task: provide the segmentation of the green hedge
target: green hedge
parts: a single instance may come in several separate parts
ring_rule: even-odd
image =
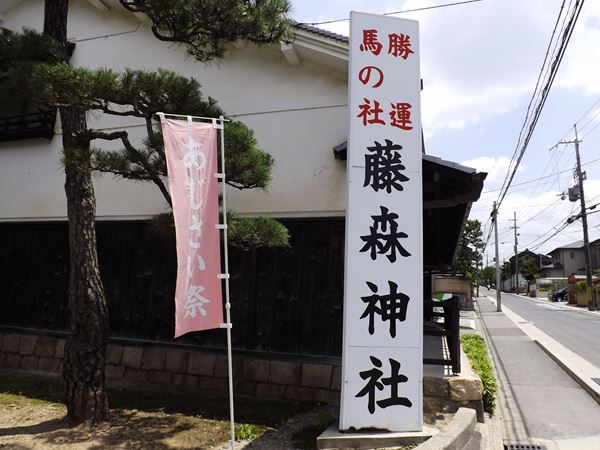
[[[483,401],[484,411],[493,414],[495,408],[496,400],[497,384],[491,364],[486,349],[486,344],[482,336],[475,334],[463,334],[461,337],[461,343],[464,351],[468,358],[474,370],[482,380],[483,386]]]

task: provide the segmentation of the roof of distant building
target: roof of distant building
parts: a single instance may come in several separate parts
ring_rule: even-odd
[[[573,242],[569,244],[567,244],[557,247],[548,253],[550,254],[558,250],[565,249],[579,249],[583,247],[583,242],[582,240],[578,240]]]
[[[542,260],[549,260],[551,259],[548,255],[534,252],[526,248],[526,249],[522,250],[518,253],[518,257],[521,258],[525,256],[529,256]],[[514,259],[514,255],[508,260],[513,261]]]

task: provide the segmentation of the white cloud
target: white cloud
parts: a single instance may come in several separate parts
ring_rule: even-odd
[[[557,85],[569,88],[581,88],[588,94],[600,94],[600,48],[598,44],[600,40],[600,2],[587,2],[583,8],[571,38],[571,42],[565,54],[561,67],[560,74],[557,78]]]
[[[484,172],[488,173],[485,184],[487,188],[494,187],[498,184],[501,183],[508,172],[510,164],[510,160],[507,156],[491,157],[483,156],[460,163],[465,166],[477,169],[478,172]],[[525,166],[521,164],[517,170],[517,172],[522,172],[525,170]]]
[[[427,138],[442,130],[459,130],[472,128],[500,116],[514,114],[517,108],[526,106],[532,94],[561,4],[561,0],[504,0],[500,2],[483,2],[402,14],[395,16],[420,20],[421,63],[424,86],[422,97],[422,113],[424,130]],[[587,2],[584,6],[552,89],[575,89],[587,95],[598,94],[600,88],[600,2]],[[406,10],[438,5],[437,0],[408,0],[403,3],[352,1],[349,5],[335,1],[336,12],[331,13],[337,18],[343,17],[352,8],[380,13],[398,10]],[[349,21],[319,25],[338,34],[349,35]]]
[[[317,25],[319,27],[335,33],[340,34],[344,36],[349,36],[349,21],[342,21],[338,22],[334,22],[329,24]],[[330,20],[331,19],[321,18],[318,22]]]
[[[462,129],[511,112],[528,101],[532,93],[561,4],[560,0],[504,0],[500,2],[482,2],[396,15],[419,20],[421,33],[421,61],[424,84],[422,113],[425,132],[430,135],[441,129]],[[600,2],[585,2],[553,88],[579,89],[588,94],[598,94],[600,88]],[[349,5],[335,1],[337,18],[343,17],[352,8],[382,13],[398,10],[406,10],[438,5],[438,0],[407,0],[402,4],[383,2],[364,2],[353,0]],[[348,35],[348,20],[319,26],[340,34]]]
[[[425,83],[422,99],[423,122],[428,134],[432,134],[436,131],[442,129],[463,129],[468,126],[477,124],[482,121],[508,112],[517,107],[523,95],[530,91],[527,86],[516,87],[497,85],[491,85],[478,91],[462,90],[443,81],[432,80],[431,84]]]
[[[508,0],[501,2],[489,2],[415,13],[421,23],[422,57],[422,69],[425,87],[423,93],[423,125],[434,132],[440,129],[460,129],[512,111],[529,97],[532,92],[558,8],[554,9],[554,2]],[[422,1],[411,0],[403,6],[407,8],[423,6]]]
[[[543,183],[533,183],[522,189],[507,194],[501,206],[498,221],[499,225],[500,259],[509,258],[514,252],[514,232],[511,228],[514,211],[516,212],[518,229],[518,247],[519,251],[529,248],[539,253],[546,253],[559,246],[583,239],[581,221],[577,220],[562,231],[554,236],[555,231],[563,225],[568,218],[579,213],[580,209],[580,202],[569,202],[568,199],[561,200],[561,189],[549,188]],[[473,205],[470,216],[471,219],[477,219],[486,224],[492,209],[493,201],[497,199],[498,191],[482,195],[481,199]],[[600,179],[593,179],[585,182],[585,193],[588,207],[600,201]],[[591,214],[588,219],[590,241],[600,237],[600,214]],[[493,234],[487,250],[491,260],[494,250]]]

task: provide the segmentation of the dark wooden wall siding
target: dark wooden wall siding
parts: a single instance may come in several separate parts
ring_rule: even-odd
[[[0,285],[2,289],[0,301],[0,323],[9,325],[24,326],[31,324],[38,328],[53,330],[63,330],[67,323],[66,304],[63,300],[68,289],[68,260],[64,250],[68,244],[66,228],[62,226],[41,227],[36,225],[18,226],[13,224],[0,228]]]
[[[333,356],[341,356],[344,247],[344,218],[284,220],[291,233],[291,245],[289,249],[230,250],[231,294],[234,349]],[[99,255],[102,277],[109,303],[111,336],[172,342],[176,264],[174,244],[152,233],[144,222],[99,222],[97,226]],[[67,225],[63,223],[45,224],[21,223],[17,224],[0,224],[0,286],[4,287],[0,300],[0,325],[49,330],[68,330],[68,248]],[[189,334],[177,341],[211,347],[223,347],[225,343],[223,329]]]

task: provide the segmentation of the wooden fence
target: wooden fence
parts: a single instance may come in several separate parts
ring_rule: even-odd
[[[291,247],[287,249],[262,249],[247,251],[231,248],[230,259],[233,345],[236,349],[308,355],[341,356],[344,249],[344,218],[283,220],[291,234]],[[174,296],[176,264],[174,244],[152,233],[146,222],[98,222],[97,229],[100,267],[109,305],[111,337],[173,342],[174,318]],[[68,240],[66,223],[6,223],[0,225],[0,326],[45,330],[64,331],[68,329]],[[222,329],[187,335],[176,342],[212,347],[224,347],[224,337]]]

